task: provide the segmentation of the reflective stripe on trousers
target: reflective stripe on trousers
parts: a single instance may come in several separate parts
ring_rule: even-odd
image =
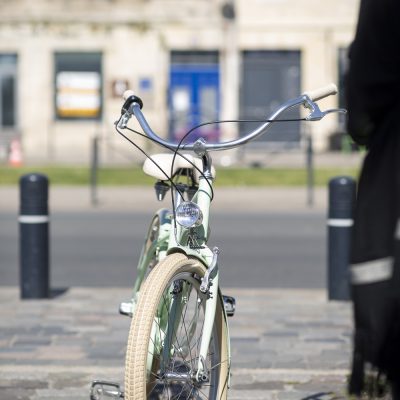
[[[351,283],[355,285],[362,284],[366,284],[378,282],[390,279],[393,274],[393,264],[394,260],[392,256],[379,259],[350,265],[350,277]]]
[[[365,284],[378,282],[386,280],[391,279],[393,275],[393,271],[394,257],[386,257],[379,259],[355,264],[351,264],[350,269],[350,279],[352,284]],[[400,240],[400,220],[399,218],[396,228],[394,236],[395,240]]]

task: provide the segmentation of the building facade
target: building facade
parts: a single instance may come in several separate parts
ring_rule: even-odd
[[[191,126],[215,119],[264,119],[281,101],[330,82],[340,84],[345,69],[346,51],[354,35],[359,0],[42,0],[0,0],[0,161],[7,162],[13,144],[20,146],[24,163],[51,162],[84,164],[89,161],[91,141],[94,135],[102,139],[102,157],[105,162],[134,161],[135,155],[124,141],[114,133],[113,124],[120,114],[121,92],[130,87],[143,99],[147,118],[154,129],[165,137],[180,138]],[[316,124],[311,124],[306,128],[297,124],[281,124],[258,144],[268,147],[301,146],[305,132],[313,136],[316,150],[324,151],[329,147],[329,137],[343,129],[343,123],[334,115]],[[229,140],[251,129],[252,123],[230,124],[204,126],[194,134],[206,136],[208,140]],[[341,102],[340,97],[332,97],[321,102],[322,107],[336,107]],[[144,138],[132,135],[139,144],[144,145]]]

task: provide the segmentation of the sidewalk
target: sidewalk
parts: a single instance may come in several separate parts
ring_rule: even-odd
[[[62,211],[152,211],[162,207],[171,207],[171,201],[169,192],[163,202],[158,202],[153,188],[149,186],[145,187],[118,187],[102,186],[98,188],[98,205],[92,206],[90,188],[86,186],[63,186],[55,185],[49,187],[49,205],[50,213]],[[327,189],[323,187],[314,187],[313,202],[312,208],[308,204],[308,195],[306,187],[225,187],[215,189],[215,197],[212,204],[212,211],[232,211],[245,209],[250,212],[293,211],[325,211],[327,207]],[[19,205],[19,186],[0,186],[0,212],[9,212],[18,213]]]
[[[50,185],[49,194],[49,204],[51,212],[64,211],[110,210],[114,211],[123,210],[134,210],[138,211],[153,210],[159,207],[170,207],[169,193],[163,203],[157,202],[153,188],[149,186],[143,187],[132,186],[124,187],[116,187],[100,185],[97,190],[98,204],[95,208],[92,204],[90,186],[68,186]],[[245,207],[249,210],[259,211],[306,210],[326,210],[327,202],[327,188],[318,186],[313,188],[313,206],[308,206],[309,194],[306,186],[300,187],[231,187],[215,188],[215,198],[213,204],[213,209],[223,211],[233,211]],[[259,152],[251,151],[244,153],[242,162],[246,164],[260,163],[266,167],[302,168],[306,168],[304,152],[293,151],[270,153],[260,150]],[[360,153],[351,153],[331,152],[329,153],[315,153],[314,158],[314,167],[359,167],[364,156]],[[18,212],[19,202],[19,186],[0,186],[0,212]],[[218,151],[215,156],[218,160]]]
[[[104,379],[123,383],[124,355],[130,318],[118,315],[118,303],[129,298],[130,291],[125,288],[72,288],[49,300],[20,300],[18,288],[1,287],[0,292],[0,400],[88,400],[90,382],[94,379]],[[348,302],[327,302],[325,292],[320,290],[249,290],[243,289],[225,289],[226,294],[236,296],[237,310],[235,317],[229,319],[232,342],[232,386],[229,399],[260,399],[287,400],[344,398],[351,351],[351,308]]]
[[[309,210],[307,186],[300,187],[231,187],[215,188],[215,199],[212,207],[221,210],[232,211],[246,204],[248,209],[257,211],[290,210]],[[116,210],[120,209],[135,210],[151,210],[160,205],[170,207],[170,201],[168,196],[165,203],[158,203],[153,190],[150,186],[142,187],[133,186],[125,187],[116,187],[100,185],[97,191],[99,203],[95,209]],[[241,156],[240,165],[258,164],[266,168],[293,168],[306,169],[305,151],[293,150],[269,152],[261,147],[258,151],[254,149],[246,151]],[[91,197],[90,186],[62,186],[50,185],[50,211],[72,211],[94,209],[91,203]],[[340,170],[340,166],[357,168],[361,166],[364,156],[361,152],[346,153],[340,152],[314,153],[313,164],[315,168],[326,168],[333,167]],[[0,186],[0,211],[11,211],[18,210],[19,202],[18,186]],[[326,210],[327,198],[327,188],[315,186],[314,191],[314,200],[312,209]],[[222,159],[231,152],[214,152],[217,169]],[[235,157],[231,156],[233,162]]]

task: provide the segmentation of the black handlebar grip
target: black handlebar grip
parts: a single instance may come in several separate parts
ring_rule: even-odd
[[[133,103],[137,103],[142,110],[143,106],[143,101],[137,96],[136,96],[132,90],[128,90],[124,92],[123,97],[125,101],[123,105],[121,110],[121,114],[125,114],[125,113],[129,112],[130,108]]]

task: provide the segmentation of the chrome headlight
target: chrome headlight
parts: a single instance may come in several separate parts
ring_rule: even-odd
[[[182,202],[176,209],[176,220],[178,224],[186,228],[190,228],[192,227],[201,225],[203,218],[202,213],[200,209],[195,203],[191,202]]]

